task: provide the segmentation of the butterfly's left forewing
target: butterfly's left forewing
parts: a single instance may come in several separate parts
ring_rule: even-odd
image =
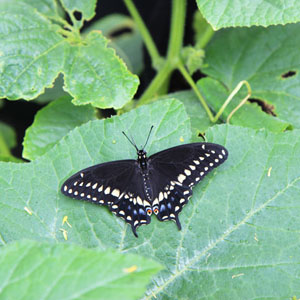
[[[138,171],[135,160],[120,160],[96,165],[82,170],[72,176],[64,182],[61,189],[62,193],[70,197],[91,202],[102,205],[107,205],[112,212],[123,219],[130,224],[135,235],[136,235],[136,228],[141,225],[150,223],[151,219],[147,214],[144,203],[146,197],[144,193],[143,186],[142,177]]]
[[[157,153],[149,157],[149,169],[150,179],[152,186],[153,200],[152,205],[159,221],[174,220],[180,229],[181,227],[178,216],[183,207],[188,201],[192,194],[192,187],[204,178],[204,176],[213,169],[221,164],[227,159],[228,153],[226,149],[220,145],[209,143],[193,143],[174,147]]]

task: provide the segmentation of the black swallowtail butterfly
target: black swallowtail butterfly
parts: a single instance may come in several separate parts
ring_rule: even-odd
[[[75,174],[65,181],[61,188],[61,192],[65,195],[74,198],[108,206],[109,210],[129,223],[135,236],[137,237],[136,230],[138,226],[150,223],[153,212],[160,221],[174,220],[180,231],[181,227],[178,215],[191,196],[193,186],[202,180],[207,173],[224,162],[228,156],[227,150],[221,145],[209,143],[194,143],[182,145],[167,149],[152,155],[148,158],[144,149],[148,141],[153,125],[143,149],[138,149],[135,143],[124,134],[137,151],[138,160],[122,160],[103,163],[84,169]]]

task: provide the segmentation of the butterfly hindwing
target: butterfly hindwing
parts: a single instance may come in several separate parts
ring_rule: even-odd
[[[61,189],[62,193],[70,197],[91,202],[102,205],[106,205],[112,212],[123,219],[130,224],[135,235],[136,235],[136,228],[141,225],[150,223],[151,220],[146,211],[147,203],[144,202],[145,198],[141,176],[134,160],[120,160],[96,165],[78,172],[65,181]]]
[[[227,159],[228,153],[226,149],[220,145],[209,143],[193,143],[174,147],[157,153],[149,157],[149,170],[151,182],[153,182],[153,210],[160,221],[173,220],[176,222],[179,229],[181,228],[178,215],[184,206],[192,195],[192,187],[199,182],[213,169],[221,164]]]

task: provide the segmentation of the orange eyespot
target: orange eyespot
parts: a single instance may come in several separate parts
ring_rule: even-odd
[[[158,208],[155,208],[154,211],[155,214],[157,215],[159,212]]]
[[[152,214],[152,210],[151,209],[147,209],[147,214],[150,216]]]

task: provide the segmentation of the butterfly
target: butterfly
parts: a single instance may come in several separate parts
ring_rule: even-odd
[[[153,212],[160,221],[174,220],[180,231],[181,225],[178,216],[182,209],[188,202],[192,195],[194,186],[198,183],[212,170],[224,162],[228,156],[228,151],[221,145],[210,143],[191,143],[173,147],[154,154],[148,157],[145,149],[153,127],[152,125],[144,146],[141,150],[135,145],[133,138],[129,139],[126,134],[122,132],[137,151],[137,159],[112,161],[92,166],[78,172],[66,180],[61,187],[61,192],[65,195],[77,199],[108,206],[110,211],[130,224],[134,235],[138,237],[136,230],[139,226],[150,223]]]

